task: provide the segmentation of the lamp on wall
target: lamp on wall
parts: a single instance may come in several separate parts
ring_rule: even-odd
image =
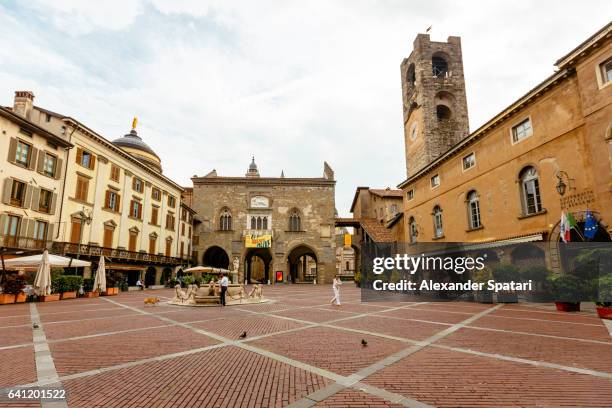
[[[555,176],[557,177],[558,181],[556,187],[556,189],[559,195],[562,196],[564,195],[568,187],[572,190],[571,183],[572,179],[569,178],[568,174],[564,171],[561,170],[557,172]],[[564,181],[563,178],[564,176],[567,180],[567,185]]]

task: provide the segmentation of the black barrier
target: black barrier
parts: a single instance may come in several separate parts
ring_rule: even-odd
[[[361,253],[362,268],[361,291],[362,301],[441,301],[458,300],[509,303],[521,301],[540,302],[565,302],[574,303],[584,301],[607,303],[612,302],[612,243],[587,242],[571,243],[540,242],[507,244],[497,243],[429,243],[409,244],[405,243],[383,244],[370,243],[363,246]]]

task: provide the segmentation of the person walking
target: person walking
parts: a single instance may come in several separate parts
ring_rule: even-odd
[[[225,301],[226,294],[226,290],[227,292],[229,282],[227,277],[222,273],[221,275],[221,279],[219,280],[220,290],[220,303],[223,308],[226,304],[226,299]]]
[[[333,285],[332,285],[334,296],[331,300],[330,303],[336,305],[334,306],[339,306],[341,305],[340,300],[340,285],[342,285],[339,275],[336,275],[333,280]]]

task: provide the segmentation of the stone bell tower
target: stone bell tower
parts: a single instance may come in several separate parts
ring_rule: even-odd
[[[407,177],[411,176],[438,157],[469,134],[468,117],[460,38],[454,36],[448,37],[447,42],[431,42],[429,34],[418,34],[413,45],[413,50],[409,57],[401,62],[401,73],[405,146]]]

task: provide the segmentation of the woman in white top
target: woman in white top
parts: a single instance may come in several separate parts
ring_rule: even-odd
[[[341,305],[340,300],[340,291],[339,286],[343,284],[342,283],[338,275],[336,275],[333,280],[333,286],[332,284],[334,296],[331,300],[330,303],[339,306]]]

